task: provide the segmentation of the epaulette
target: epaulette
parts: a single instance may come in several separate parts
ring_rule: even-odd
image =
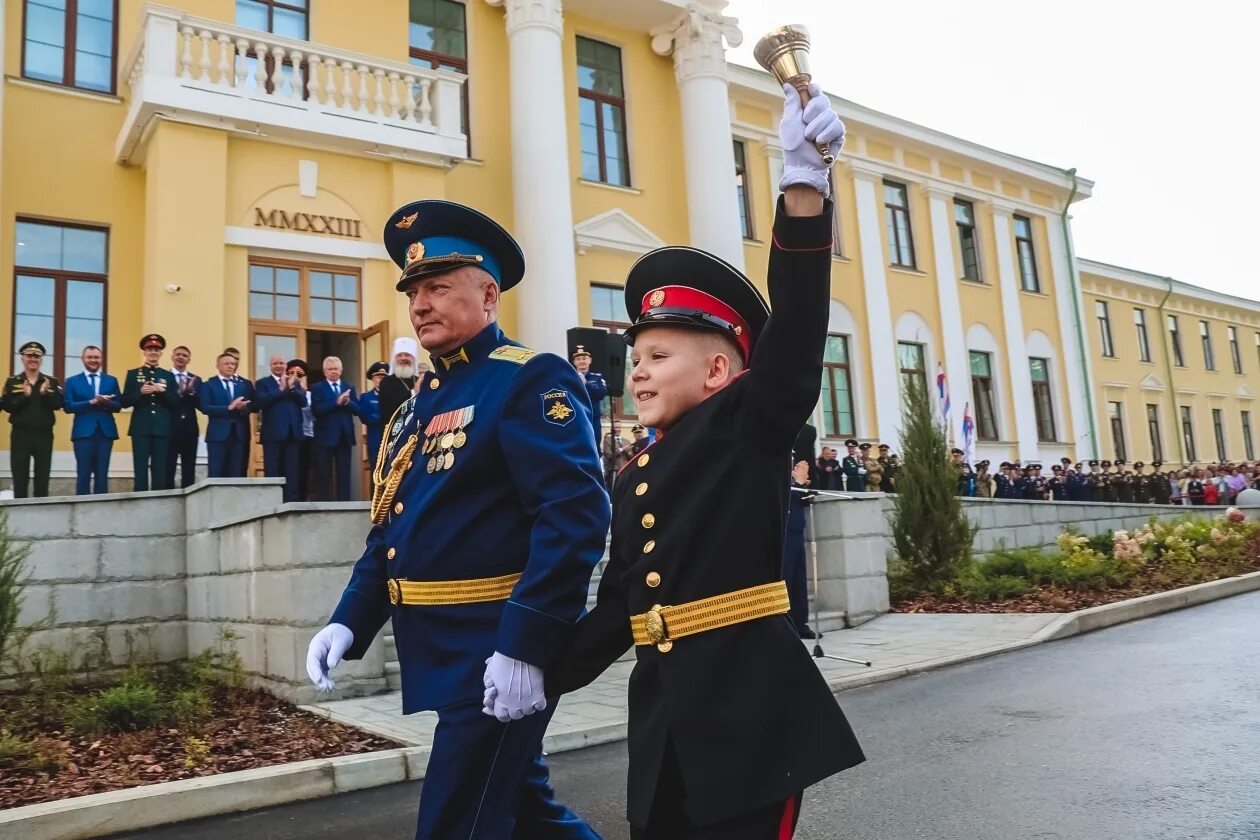
[[[515,363],[519,365],[523,365],[537,355],[537,351],[532,350],[527,348],[510,345],[504,345],[499,347],[489,354],[490,359],[506,361]]]

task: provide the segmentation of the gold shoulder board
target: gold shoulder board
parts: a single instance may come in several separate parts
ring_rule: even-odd
[[[536,351],[526,348],[507,345],[499,347],[490,354],[488,358],[516,363],[519,365],[523,365],[538,354]]]

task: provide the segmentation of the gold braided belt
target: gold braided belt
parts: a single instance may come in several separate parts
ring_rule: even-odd
[[[497,577],[465,580],[431,581],[415,581],[404,579],[388,579],[387,584],[390,602],[394,605],[425,606],[440,606],[466,604],[507,600],[521,577],[521,572]]]
[[[789,599],[785,581],[780,581],[752,587],[679,605],[669,606],[654,605],[648,612],[630,617],[630,625],[635,645],[656,645],[660,652],[669,653],[676,639],[757,619],[789,612]]]

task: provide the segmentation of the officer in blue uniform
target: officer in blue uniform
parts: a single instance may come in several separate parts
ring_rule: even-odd
[[[585,606],[589,579],[603,553],[611,512],[590,427],[592,409],[577,371],[564,358],[527,349],[506,337],[497,324],[499,297],[523,278],[524,259],[517,244],[497,223],[470,208],[443,201],[418,201],[396,210],[385,223],[385,246],[403,272],[396,290],[408,294],[410,318],[436,369],[425,374],[415,394],[386,421],[381,464],[374,472],[373,528],[330,623],[311,642],[306,666],[313,681],[326,690],[334,688],[327,671],[343,658],[359,659],[387,620],[392,620],[401,670],[404,714],[437,709],[439,719],[419,811],[417,839],[597,838],[595,831],[554,799],[540,743],[553,709],[547,705],[542,678]],[[504,687],[488,714],[482,711],[483,691],[489,683]]]
[[[389,372],[389,365],[382,361],[376,361],[367,369],[367,379],[369,386],[360,396],[359,400],[361,421],[364,426],[367,446],[367,468],[370,472],[375,466],[382,439],[383,425],[386,419],[381,417],[380,388],[381,382]]]
[[[602,401],[608,394],[608,386],[602,374],[590,370],[592,358],[590,353],[583,345],[578,345],[572,356],[573,367],[577,370],[583,381],[589,401],[593,409],[591,416],[594,435],[596,441],[600,441],[602,437],[601,420],[600,414]]]

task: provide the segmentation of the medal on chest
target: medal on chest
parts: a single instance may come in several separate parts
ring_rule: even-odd
[[[437,415],[431,419],[425,430],[425,442],[421,450],[423,454],[430,456],[426,465],[426,471],[430,474],[451,469],[456,461],[455,451],[466,445],[468,438],[465,430],[473,420],[476,406],[468,406]]]

